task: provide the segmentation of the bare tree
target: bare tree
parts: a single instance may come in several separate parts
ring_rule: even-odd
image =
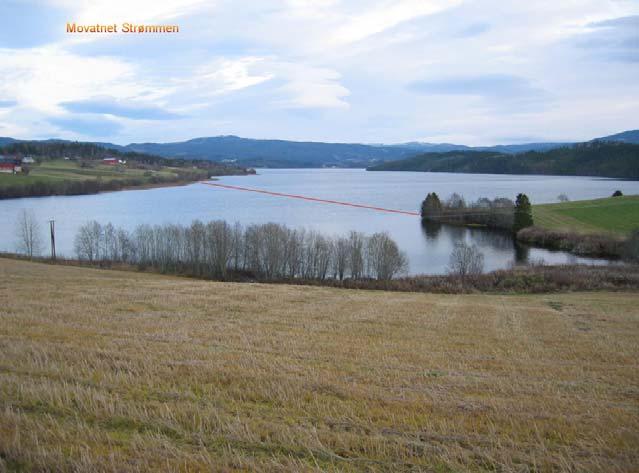
[[[448,273],[454,275],[464,278],[468,276],[477,275],[483,273],[484,259],[484,255],[479,250],[475,244],[471,246],[464,242],[458,242],[451,253],[449,262]]]
[[[18,252],[25,254],[30,258],[37,256],[43,251],[43,242],[41,229],[32,210],[23,209],[19,214],[16,231],[18,240],[17,245]]]
[[[74,241],[75,251],[79,259],[87,260],[91,262],[99,260],[102,256],[104,239],[102,226],[96,221],[92,221],[80,227]]]
[[[333,271],[334,277],[339,279],[340,281],[343,280],[348,269],[349,257],[349,240],[340,236],[334,243],[333,248]]]
[[[352,279],[358,279],[364,276],[364,249],[366,238],[363,234],[352,230],[349,234],[349,263]]]
[[[229,271],[248,270],[258,278],[278,279],[299,277],[322,280],[331,277],[343,279],[350,273],[350,277],[356,279],[365,277],[369,274],[379,279],[390,279],[406,269],[407,263],[405,255],[400,252],[395,242],[386,234],[376,234],[369,238],[357,232],[351,232],[348,237],[333,238],[316,231],[297,230],[278,223],[254,224],[244,229],[239,223],[232,226],[224,221],[214,221],[206,224],[195,220],[190,226],[170,224],[152,226],[140,225],[132,233],[109,224],[103,226],[96,222],[89,222],[80,228],[75,239],[75,250],[79,259],[91,261],[109,261],[136,264],[141,267],[150,266],[163,272],[187,272],[195,275],[225,278]]]
[[[408,266],[407,258],[399,249],[396,243],[390,237],[387,233],[374,233],[368,240],[366,248],[367,263],[368,273],[373,277],[379,280],[390,280],[395,276],[406,271]]]

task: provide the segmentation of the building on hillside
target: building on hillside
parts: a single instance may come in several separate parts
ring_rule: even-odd
[[[26,156],[22,158],[22,164],[34,164],[35,162],[34,158],[30,156]]]
[[[108,165],[115,165],[119,164],[119,160],[116,158],[103,158],[102,163]]]
[[[8,158],[4,156],[0,158],[0,172],[5,173],[16,174],[22,172],[22,168],[20,159]]]

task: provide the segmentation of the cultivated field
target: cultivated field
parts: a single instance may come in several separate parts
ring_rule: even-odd
[[[583,233],[611,233],[621,235],[626,235],[634,229],[639,229],[639,196],[624,196],[620,197],[539,205],[533,205],[534,222],[536,226],[554,230],[565,230]]]
[[[85,181],[99,178],[105,181],[135,178],[144,179],[149,177],[149,173],[142,169],[129,168],[121,166],[113,166],[100,164],[96,164],[90,168],[82,168],[77,161],[53,160],[47,160],[39,164],[30,166],[31,170],[28,175],[20,174],[15,175],[7,174],[0,174],[0,186],[17,184],[22,185],[37,182]],[[166,178],[176,178],[178,175],[169,168],[163,168],[162,170],[153,173],[154,176]]]
[[[144,274],[47,265],[0,259],[0,470],[97,471],[316,471],[572,471],[631,472],[639,469],[639,293],[582,293],[522,296],[410,294],[277,285],[216,283]]]

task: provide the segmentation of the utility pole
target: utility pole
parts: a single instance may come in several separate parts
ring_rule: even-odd
[[[55,220],[51,220],[49,221],[50,225],[51,243],[51,259],[55,261],[56,259],[55,238]]]

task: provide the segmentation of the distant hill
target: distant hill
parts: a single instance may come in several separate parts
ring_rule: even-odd
[[[428,152],[468,151],[492,151],[510,154],[514,154],[531,151],[544,151],[564,146],[570,145],[575,143],[565,142],[531,143],[506,145],[485,146],[471,147],[470,146],[445,143],[436,144],[430,143],[410,142],[392,146],[401,147],[411,149],[421,153]]]
[[[12,139],[14,138],[4,137],[0,137],[0,146],[3,146],[9,144],[14,143],[19,140]]]
[[[598,139],[601,141],[612,141],[623,142],[628,143],[639,144],[639,130],[631,130],[615,134],[604,137]]]
[[[574,143],[553,142],[516,144],[476,147],[450,143],[435,143],[413,142],[388,145],[382,144],[333,143],[259,139],[251,139],[231,135],[197,138],[182,142],[162,143],[134,143],[123,146],[111,143],[94,143],[102,147],[124,152],[135,152],[160,156],[173,159],[192,159],[231,163],[241,166],[282,168],[287,167],[297,168],[322,167],[369,167],[380,163],[402,160],[426,153],[442,153],[462,151],[475,152],[489,152],[508,155],[526,153],[533,151],[542,152],[573,145]],[[599,139],[601,141],[619,141],[631,143],[639,143],[639,130],[620,133]],[[12,138],[0,138],[0,146],[20,141]],[[47,140],[45,141],[66,142],[63,140]]]
[[[514,155],[490,151],[453,151],[442,153],[426,153],[410,158],[369,167],[369,171],[408,171],[476,173],[511,174],[574,175],[639,179],[639,145],[620,142],[597,141],[595,141],[557,148],[543,152],[531,151]]]
[[[233,136],[220,136],[216,137],[198,138],[183,142],[169,143],[134,143],[126,146],[125,150],[159,155],[167,157],[203,159],[212,161],[233,160],[242,165],[276,167],[320,167],[327,166],[350,167],[361,167],[376,162],[403,158],[415,154],[414,150],[401,147],[381,146],[357,144],[310,142],[297,142],[293,141],[250,139]]]

